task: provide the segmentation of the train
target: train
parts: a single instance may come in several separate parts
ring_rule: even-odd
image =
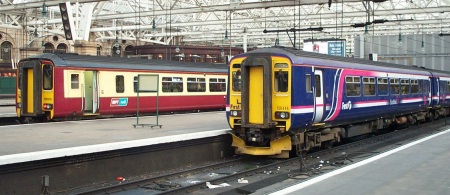
[[[414,124],[431,121],[448,115],[450,104],[450,72],[426,69],[422,67],[401,65],[360,59],[334,56],[303,51],[292,48],[275,47],[259,49],[235,56],[230,60],[226,112],[227,119],[232,131],[232,144],[236,154],[266,156],[276,158],[285,158],[297,154],[305,153],[313,149],[330,147],[346,139],[403,127]]]
[[[177,61],[151,60],[147,59],[81,55],[68,53],[45,53],[20,60],[18,64],[16,88],[16,111],[20,121],[25,122],[61,120],[69,120],[87,118],[122,116],[131,116],[141,114],[160,112],[175,112],[209,110],[224,110],[226,104],[227,64],[198,63]]]

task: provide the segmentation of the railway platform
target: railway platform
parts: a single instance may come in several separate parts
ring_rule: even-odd
[[[0,106],[0,118],[5,117],[17,117],[16,111],[14,106]]]
[[[15,99],[13,97],[9,98],[1,98],[0,96],[0,106],[14,106],[15,104]]]
[[[155,127],[142,126],[132,127],[136,124],[154,124],[157,122],[155,116],[151,116],[139,117],[139,123],[136,117],[73,121],[30,124],[26,124],[7,126],[0,126],[0,135],[2,138],[2,147],[0,147],[0,165],[25,162],[53,158],[107,151],[166,143],[217,136],[228,133],[229,127],[226,121],[225,111],[217,111],[215,112],[205,112],[184,114],[160,115],[158,119],[158,123],[163,128]]]
[[[321,175],[312,179],[301,182],[293,180],[288,180],[259,190],[255,195],[264,194],[271,194],[275,195],[284,194],[327,194],[331,195],[336,194],[399,194],[448,194],[450,191],[450,168],[449,164],[450,154],[450,128],[413,142],[402,145],[397,148],[361,161],[351,164],[347,166]]]

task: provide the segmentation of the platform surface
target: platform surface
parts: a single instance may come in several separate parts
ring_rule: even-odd
[[[15,99],[13,98],[0,98],[0,106],[14,106],[15,104]]]
[[[4,106],[0,105],[0,117],[17,117],[16,111],[14,106]]]
[[[291,195],[298,194],[357,195],[366,194],[377,194],[381,195],[390,194],[402,195],[419,194],[450,194],[450,128],[441,132],[411,143],[405,144],[395,149],[347,166],[324,174],[312,179],[300,183],[291,180],[259,190],[256,194],[287,194]]]
[[[88,153],[133,147],[180,141],[215,136],[228,133],[229,129],[224,110],[214,112],[205,112],[184,114],[162,115],[158,117],[158,123],[163,128],[155,127],[133,127],[134,124],[156,124],[156,116],[139,117],[139,123],[136,117],[89,120],[57,122],[47,123],[26,124],[9,126],[0,126],[0,135],[2,143],[2,147],[0,147],[0,165],[20,162],[25,161],[35,160]]]

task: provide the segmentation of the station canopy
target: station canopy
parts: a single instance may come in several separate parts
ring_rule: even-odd
[[[89,36],[83,38],[80,33],[75,36],[75,40],[104,41],[119,39],[123,40],[138,41],[143,44],[159,44],[163,45],[174,44],[220,46],[232,46],[240,47],[245,44],[249,47],[262,47],[274,45],[299,47],[306,39],[346,39],[350,44],[355,36],[367,35],[371,36],[407,34],[432,34],[444,36],[449,34],[450,28],[450,0],[290,0],[128,0],[72,0],[68,1],[58,0],[0,0],[0,27],[25,29],[29,35],[37,37],[52,34],[64,35],[63,26],[59,4],[69,2],[73,18],[73,27],[76,31],[88,29]]]

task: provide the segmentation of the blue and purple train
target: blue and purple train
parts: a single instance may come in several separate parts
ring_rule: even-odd
[[[416,67],[358,59],[333,56],[301,51],[291,48],[265,48],[238,55],[231,59],[229,66],[229,89],[227,93],[227,119],[232,130],[233,144],[237,154],[265,155],[277,158],[287,158],[294,147],[301,152],[317,147],[328,147],[338,142],[342,139],[380,131],[386,128],[412,124],[447,116],[449,112],[450,102],[450,72],[432,70]]]

